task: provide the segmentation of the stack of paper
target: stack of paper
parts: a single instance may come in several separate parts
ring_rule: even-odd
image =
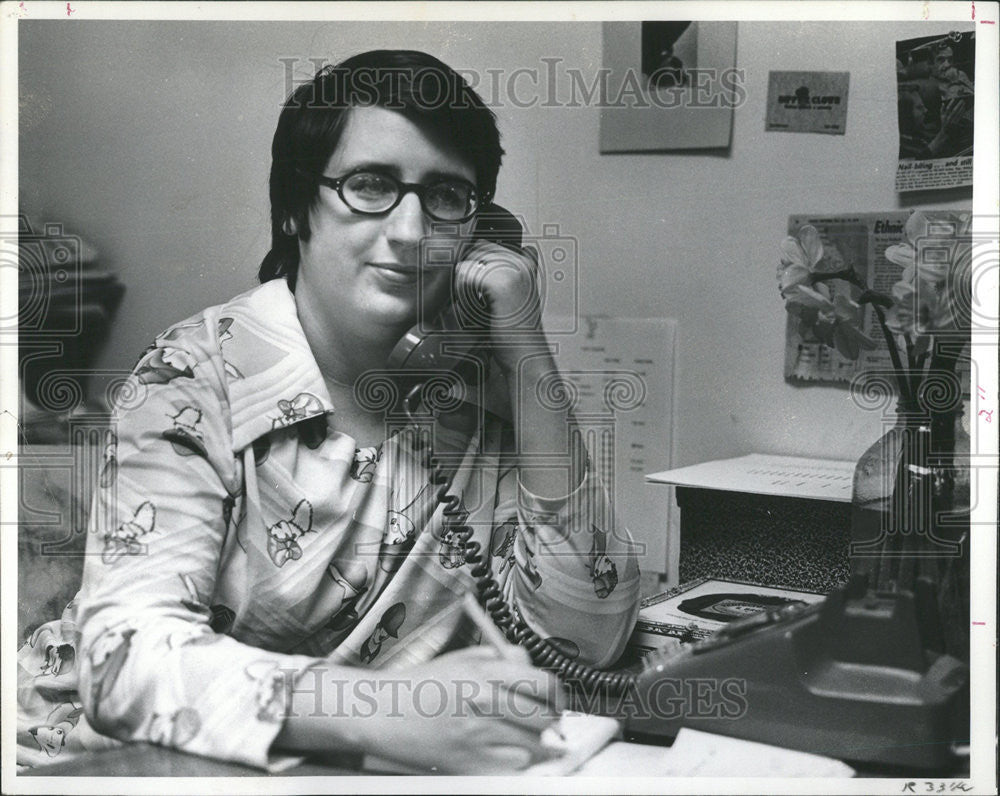
[[[584,764],[576,773],[580,776],[619,776],[623,775],[685,777],[703,776],[722,777],[852,777],[855,772],[851,767],[838,760],[799,751],[683,728],[670,748],[620,742],[611,744]]]
[[[647,482],[756,494],[824,500],[850,503],[855,462],[757,454],[745,456],[731,459],[711,461],[691,466],[646,475]]]

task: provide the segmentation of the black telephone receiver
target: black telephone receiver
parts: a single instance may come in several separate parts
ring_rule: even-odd
[[[433,322],[424,321],[412,327],[396,345],[390,354],[387,363],[391,369],[429,371],[446,371],[455,373],[466,381],[470,381],[478,359],[482,357],[488,342],[488,311],[480,296],[459,293],[458,287],[453,284],[451,300]],[[492,204],[484,207],[478,214],[470,241],[487,240],[518,251],[522,245],[523,229],[518,220],[508,210],[498,205]]]

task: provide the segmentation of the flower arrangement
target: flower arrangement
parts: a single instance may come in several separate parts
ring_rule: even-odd
[[[968,575],[969,495],[968,439],[962,428],[960,407],[964,390],[955,375],[956,364],[971,332],[971,247],[968,214],[917,211],[905,222],[902,241],[885,249],[885,257],[902,270],[889,295],[869,289],[863,277],[843,264],[834,250],[825,257],[818,230],[806,225],[782,242],[778,282],[788,312],[797,319],[803,339],[812,335],[849,359],[857,359],[863,350],[877,347],[863,329],[865,307],[870,305],[888,350],[899,395],[898,422],[860,456],[855,470],[852,497],[850,560],[852,575],[863,575],[874,588],[917,590],[933,583],[945,651],[968,661]]]
[[[901,277],[893,286],[889,295],[869,289],[861,275],[849,267],[840,269],[835,257],[824,257],[824,248],[818,231],[811,224],[799,228],[797,235],[784,238],[777,274],[779,289],[788,313],[797,318],[802,337],[812,336],[855,361],[863,350],[876,349],[876,342],[864,332],[864,306],[870,304],[886,344],[903,404],[911,408],[917,405],[928,374],[953,370],[962,344],[948,346],[941,342],[967,340],[971,324],[971,245],[968,235],[971,217],[965,213],[916,211],[905,223],[902,242],[887,248],[885,258],[903,269]],[[854,289],[837,290],[837,280]]]
[[[972,257],[969,233],[971,215],[954,213],[929,215],[922,212],[914,212],[904,227],[904,241],[886,249],[885,257],[903,269],[902,278],[894,284],[891,293],[893,302],[888,311],[885,323],[893,335],[894,348],[905,355],[907,367],[900,384],[901,397],[913,406],[918,402],[921,387],[930,373],[952,372],[963,345],[968,341],[971,331]]]

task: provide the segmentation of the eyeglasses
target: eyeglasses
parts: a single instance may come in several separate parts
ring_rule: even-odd
[[[418,183],[404,183],[388,174],[364,170],[355,171],[339,178],[335,178],[307,173],[300,170],[299,173],[312,178],[322,185],[336,190],[342,201],[355,213],[367,215],[377,215],[387,213],[399,205],[405,195],[410,192],[417,193],[423,212],[433,220],[448,222],[463,222],[469,220],[480,207],[481,199],[475,186],[466,180],[458,178],[447,178],[438,180],[426,185]]]

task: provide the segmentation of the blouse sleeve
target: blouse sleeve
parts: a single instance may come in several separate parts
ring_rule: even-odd
[[[589,470],[579,487],[563,499],[553,500],[535,496],[520,484],[515,467],[502,474],[498,488],[492,564],[494,572],[503,580],[506,599],[534,631],[574,659],[600,667],[612,664],[622,653],[638,616],[640,585],[634,544],[625,527],[614,524],[610,501],[600,479]],[[508,558],[496,555],[506,539]]]
[[[93,728],[124,741],[149,742],[183,749],[193,753],[264,767],[274,763],[268,751],[283,722],[289,694],[299,675],[318,659],[263,651],[211,630],[209,602],[213,594],[227,525],[223,515],[241,481],[240,464],[231,450],[231,433],[217,346],[206,330],[205,341],[187,340],[183,346],[161,342],[141,360],[129,381],[128,400],[120,402],[114,428],[118,440],[108,445],[91,516],[83,585],[78,608],[81,699]]]

